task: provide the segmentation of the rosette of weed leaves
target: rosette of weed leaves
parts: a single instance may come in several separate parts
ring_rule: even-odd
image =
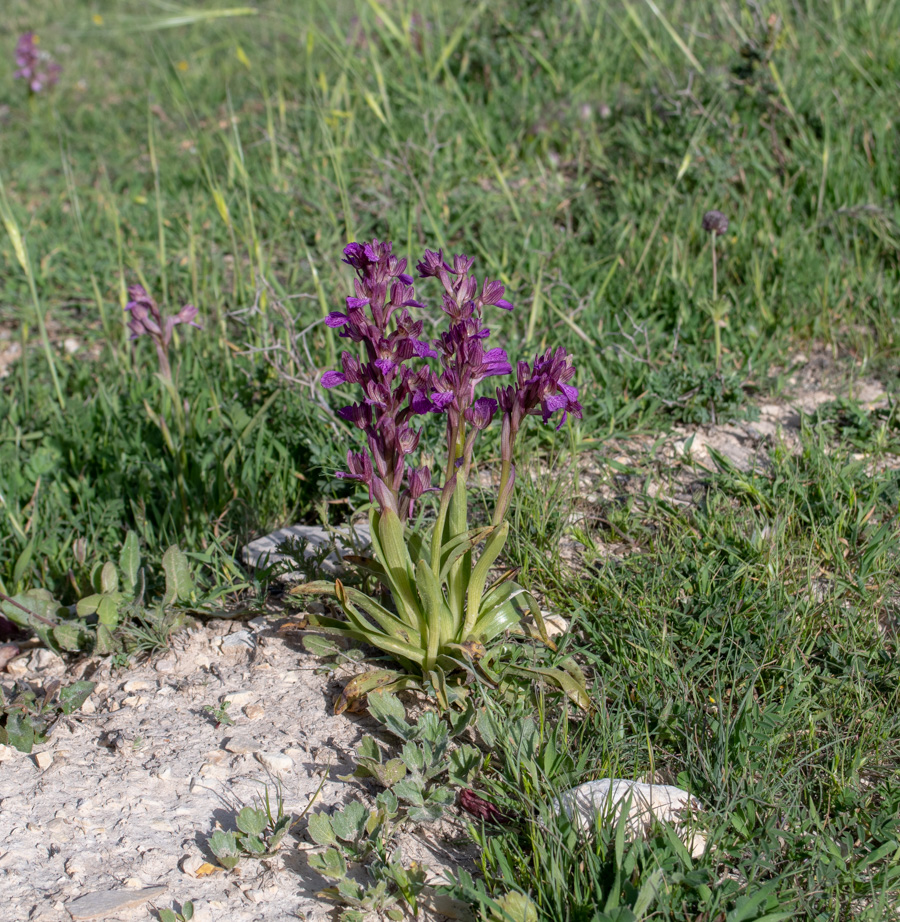
[[[416,687],[434,695],[443,707],[462,693],[466,676],[497,684],[498,669],[548,680],[564,690],[578,705],[588,705],[583,676],[573,662],[559,668],[521,667],[502,663],[502,637],[530,612],[544,641],[551,647],[536,599],[507,575],[489,585],[490,571],[502,552],[510,527],[506,518],[515,481],[514,451],[524,419],[535,414],[546,422],[559,414],[559,429],[569,414],[581,418],[572,357],[561,347],[516,364],[515,383],[495,388],[495,397],[478,395],[478,386],[487,379],[507,376],[514,372],[504,348],[487,348],[486,308],[512,310],[500,282],[484,280],[481,286],[471,272],[474,260],[459,254],[449,264],[440,252],[427,251],[417,266],[420,278],[439,283],[446,329],[431,343],[423,337],[423,322],[411,312],[421,310],[405,260],[392,254],[392,244],[375,240],[368,244],[352,243],[344,249],[345,260],[357,273],[345,311],[330,313],[325,322],[357,347],[357,354],[343,351],[340,371],[329,371],[322,377],[322,386],[355,385],[363,399],[337,412],[359,430],[366,449],[347,453],[347,469],[336,476],[363,482],[369,490],[372,557],[363,564],[389,592],[394,610],[370,596],[341,582],[316,581],[296,588],[294,592],[333,595],[345,617],[317,616],[310,620],[321,630],[367,643],[391,655],[405,671],[375,670],[351,681],[338,703],[338,711],[373,688]],[[490,524],[470,528],[466,486],[478,437],[498,418],[501,429],[501,477]],[[446,423],[446,460],[436,480],[431,468],[408,463],[421,441],[415,418],[431,413],[443,416]],[[427,529],[416,512],[426,494],[434,494],[436,517]],[[439,371],[427,362],[437,360]]]

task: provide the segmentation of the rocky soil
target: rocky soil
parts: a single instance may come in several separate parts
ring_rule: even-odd
[[[202,867],[217,864],[205,841],[216,828],[234,829],[238,810],[281,788],[287,813],[302,814],[322,784],[312,810],[334,807],[377,791],[337,779],[353,770],[352,752],[364,732],[373,732],[377,725],[363,717],[333,714],[333,699],[349,674],[320,674],[319,663],[297,643],[298,635],[277,630],[284,620],[260,617],[247,624],[218,620],[176,638],[174,649],[152,662],[117,673],[105,662],[87,661],[72,669],[47,650],[36,650],[10,663],[0,682],[7,691],[15,678],[40,686],[55,677],[88,678],[99,683],[81,711],[57,724],[48,741],[29,756],[9,747],[0,747],[0,870],[3,879],[0,921],[67,922],[71,919],[134,920],[156,917],[151,907],[176,907],[192,899],[197,922],[272,922],[335,919],[334,906],[316,895],[328,883],[307,866],[306,819],[296,823],[279,854],[267,861],[243,860],[233,872]],[[438,877],[442,868],[470,864],[470,855],[452,841],[462,836],[462,825],[450,820],[430,829],[424,827],[401,843],[406,858],[426,862]],[[218,726],[206,706],[216,707],[227,699],[234,726]],[[432,900],[421,919],[444,919]],[[466,917],[459,907],[448,906],[455,917]]]

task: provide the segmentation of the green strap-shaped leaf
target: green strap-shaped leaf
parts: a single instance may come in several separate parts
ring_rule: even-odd
[[[448,589],[448,604],[453,611],[461,614],[465,603],[466,591],[469,586],[472,572],[472,562],[471,551],[462,554],[449,568],[446,577]],[[468,511],[467,492],[465,482],[461,480],[451,498],[443,543],[450,544],[455,538],[468,532]]]
[[[490,568],[503,550],[509,531],[509,523],[504,521],[491,536],[488,540],[478,562],[473,569],[468,587],[466,610],[466,619],[462,639],[465,640],[473,631],[481,606],[482,596]]]
[[[426,656],[423,667],[427,672],[433,668],[442,643],[456,640],[453,614],[444,601],[441,587],[429,566],[420,559],[416,574],[416,585],[422,604],[426,629]]]
[[[425,650],[392,638],[378,631],[359,619],[352,623],[320,615],[310,616],[309,623],[322,632],[337,636],[343,636],[376,646],[395,657],[407,668],[414,664],[420,666],[424,658]]]
[[[474,548],[482,541],[487,539],[495,530],[495,526],[487,526],[479,528],[471,529],[467,532],[454,538],[442,546],[442,557],[439,578],[442,583],[447,577],[450,569],[459,559],[463,555]]]
[[[392,510],[388,509],[381,514],[377,529],[381,553],[379,560],[385,568],[390,582],[390,587],[395,596],[396,601],[402,601],[411,611],[417,609],[415,595],[412,586],[412,564],[404,541],[403,526],[398,517]]]
[[[550,683],[558,687],[578,706],[585,710],[590,710],[592,705],[591,701],[586,689],[583,678],[580,682],[569,672],[562,669],[542,667],[509,667],[510,671],[527,677],[540,676]]]

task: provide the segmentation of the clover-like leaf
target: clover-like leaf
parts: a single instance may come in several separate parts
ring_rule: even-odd
[[[338,880],[342,880],[346,877],[348,869],[346,861],[336,848],[330,847],[320,854],[311,854],[308,860],[311,867],[327,878]]]
[[[273,853],[277,850],[280,844],[290,827],[293,819],[291,815],[285,815],[277,821],[268,840],[268,852]]]
[[[404,763],[411,772],[420,773],[424,768],[426,763],[424,753],[420,747],[411,742],[406,742],[402,748],[400,756]]]
[[[236,822],[238,829],[242,832],[252,836],[258,836],[265,830],[268,821],[264,810],[247,806],[242,809],[238,815]]]
[[[373,691],[368,694],[367,702],[370,714],[390,731],[404,740],[414,739],[417,734],[414,727],[407,723],[405,719],[406,715],[405,709],[397,696],[385,691]]]
[[[53,637],[61,649],[70,652],[77,652],[89,647],[89,634],[82,626],[75,622],[62,622],[51,629]]]
[[[235,833],[216,830],[208,840],[209,847],[221,865],[227,869],[232,869],[237,865],[240,859],[240,853]]]
[[[337,838],[332,827],[331,819],[325,812],[318,812],[310,815],[307,828],[310,837],[317,844],[323,846],[337,845]]]
[[[248,835],[240,838],[240,845],[243,851],[250,853],[253,856],[260,856],[265,854],[267,850],[266,846],[262,839],[256,835]]]
[[[353,842],[360,838],[368,820],[369,812],[360,802],[353,801],[332,817],[332,827],[336,835],[344,841]]]
[[[393,786],[392,790],[400,800],[413,805],[423,805],[425,802],[425,795],[422,782],[420,779],[407,778]]]

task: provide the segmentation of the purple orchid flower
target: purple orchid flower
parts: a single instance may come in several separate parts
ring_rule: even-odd
[[[161,375],[168,380],[172,379],[169,357],[169,349],[175,325],[184,324],[203,329],[195,320],[198,315],[198,309],[192,304],[184,305],[178,313],[164,318],[156,302],[139,283],[129,287],[128,294],[131,300],[126,304],[125,310],[131,314],[128,324],[131,334],[130,339],[135,340],[144,335],[149,336],[156,346]]]
[[[484,345],[491,332],[482,319],[486,306],[512,311],[502,282],[484,279],[480,285],[472,273],[473,259],[460,253],[447,261],[442,251],[426,251],[416,266],[421,279],[437,279],[442,289],[440,306],[447,319],[447,328],[430,344],[423,337],[423,320],[415,319],[409,310],[421,308],[404,260],[393,255],[391,243],[374,240],[370,243],[351,243],[344,249],[344,261],[355,270],[354,294],[347,298],[345,310],[329,313],[325,323],[362,348],[360,357],[343,351],[340,370],[327,371],[320,381],[325,388],[354,384],[362,390],[362,400],[338,410],[338,415],[366,434],[368,452],[348,452],[347,470],[337,476],[362,482],[369,487],[370,500],[395,511],[405,519],[413,517],[416,503],[426,492],[441,489],[442,503],[468,475],[476,436],[489,426],[498,413],[502,416],[501,484],[494,522],[505,514],[515,477],[512,457],[515,441],[525,416],[540,415],[545,422],[561,412],[560,428],[569,416],[582,417],[577,388],[570,383],[575,374],[571,356],[562,348],[536,356],[533,363],[518,362],[515,385],[496,388],[497,399],[476,396],[479,384],[487,378],[510,375],[513,370],[505,349]],[[411,428],[411,420],[426,413],[445,415],[448,452],[447,476],[443,488],[431,487],[431,468],[410,466],[406,459],[417,450],[422,431]],[[438,359],[438,370],[424,363],[428,359]]]
[[[57,83],[61,72],[61,66],[53,60],[50,54],[38,47],[39,40],[34,32],[29,31],[23,34],[18,40],[15,52],[15,60],[17,68],[13,78],[26,80],[30,93],[37,94]]]

